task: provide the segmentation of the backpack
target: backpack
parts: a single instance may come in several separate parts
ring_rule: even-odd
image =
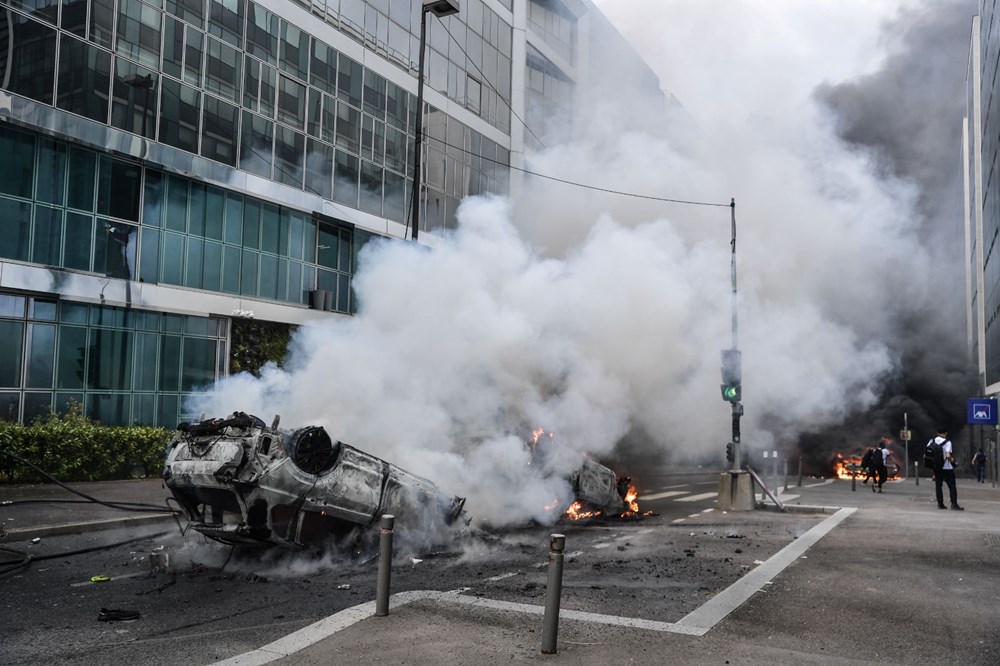
[[[862,459],[860,464],[862,468],[866,470],[871,467],[874,463],[873,458],[873,449],[867,449]]]
[[[938,470],[943,468],[944,462],[943,448],[942,443],[937,442],[937,437],[928,442],[924,455],[924,466],[928,469]]]

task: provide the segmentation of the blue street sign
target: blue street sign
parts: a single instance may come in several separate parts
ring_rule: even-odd
[[[995,425],[998,423],[997,412],[997,400],[990,398],[967,399],[967,423],[971,425]]]

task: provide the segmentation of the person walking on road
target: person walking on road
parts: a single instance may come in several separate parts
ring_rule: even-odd
[[[952,444],[947,435],[947,429],[940,426],[937,430],[937,435],[928,442],[928,449],[934,444],[940,445],[941,452],[934,467],[934,475],[936,498],[939,509],[947,509],[944,503],[942,484],[947,483],[949,490],[951,509],[960,511],[965,509],[958,504],[957,491],[954,468],[954,461]]]
[[[980,483],[985,483],[985,476],[987,457],[982,448],[980,448],[973,458],[972,462],[976,469],[977,477],[977,481]]]
[[[884,484],[887,478],[887,468],[886,463],[890,452],[885,446],[884,441],[880,441],[877,448],[874,453],[874,461],[875,485],[877,485],[877,492],[882,493]]]
[[[864,472],[865,476],[863,480],[863,485],[867,486],[868,481],[876,478],[875,469],[875,458],[878,452],[873,448],[868,448],[861,460],[860,466]],[[873,481],[872,490],[875,491],[875,482]]]

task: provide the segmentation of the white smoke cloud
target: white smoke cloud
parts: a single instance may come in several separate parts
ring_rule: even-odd
[[[599,3],[693,111],[700,130],[693,143],[627,129],[626,109],[606,107],[579,110],[580,141],[530,156],[532,171],[615,190],[723,204],[715,207],[694,207],[630,198],[534,179],[519,200],[468,198],[459,209],[459,228],[426,246],[397,242],[377,242],[364,250],[355,285],[362,306],[357,315],[299,329],[284,369],[267,367],[260,379],[238,374],[195,400],[191,411],[220,416],[239,409],[269,419],[278,412],[286,426],[322,424],[331,434],[468,498],[467,510],[497,523],[553,519],[540,507],[571,494],[566,479],[583,453],[606,458],[629,432],[641,431],[650,444],[678,459],[705,459],[706,452],[721,452],[730,432],[729,406],[719,398],[719,350],[730,346],[730,196],[738,201],[739,341],[744,353],[744,442],[769,446],[873,404],[896,362],[890,343],[898,313],[926,301],[926,278],[907,269],[927,256],[915,235],[914,186],[876,174],[870,159],[846,150],[808,95],[820,81],[878,61],[877,27],[896,3],[864,1],[807,3],[603,0]],[[534,426],[554,432],[564,451],[543,468],[534,463],[522,444]]]

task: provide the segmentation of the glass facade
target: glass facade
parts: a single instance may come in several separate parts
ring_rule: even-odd
[[[88,304],[0,291],[0,343],[6,351],[0,358],[0,420],[28,422],[53,410],[63,412],[75,401],[90,418],[112,425],[137,423],[161,425],[172,429],[180,421],[183,397],[210,385],[226,372],[228,321],[224,319],[173,314]]]
[[[572,135],[574,83],[564,73],[536,49],[529,44],[527,48],[525,71],[525,98],[527,126],[534,129],[525,135],[525,144],[536,150],[542,149],[545,143],[560,143],[569,139]]]
[[[576,33],[577,26],[575,17],[559,0],[528,0],[528,20],[530,28],[557,54],[571,65],[575,63]]]
[[[1000,254],[998,244],[1000,233],[1000,108],[1000,83],[996,76],[1000,60],[1000,16],[994,2],[983,2],[981,9],[980,25],[981,71],[981,80],[982,163],[983,195],[982,204],[983,236],[977,240],[983,243],[982,253],[985,292],[975,294],[976,298],[984,299],[985,339],[980,343],[985,345],[986,355],[985,382],[986,386],[1000,382]],[[975,247],[971,256],[976,257]]]
[[[576,17],[557,0],[461,0],[461,13],[442,19],[428,15],[425,72],[431,100],[449,99],[446,110],[429,103],[418,111],[413,93],[419,54],[421,3],[398,0],[293,0],[298,6],[264,0],[0,0],[0,84],[11,113],[0,129],[0,253],[5,279],[0,298],[0,340],[12,352],[0,358],[0,418],[24,421],[79,401],[88,415],[104,422],[177,425],[185,397],[227,374],[230,320],[216,310],[244,313],[251,307],[285,323],[309,321],[312,307],[349,315],[357,310],[352,284],[360,248],[373,237],[405,228],[411,209],[416,122],[423,122],[422,231],[455,228],[458,204],[469,195],[508,193],[513,128],[510,91],[525,78],[524,139],[556,142],[570,137],[575,86]],[[526,62],[511,63],[517,39],[527,52]],[[513,16],[528,20],[528,30],[514,35]]]
[[[323,239],[336,234],[350,255],[373,235],[335,220],[283,206],[24,132],[0,127],[0,153],[10,156],[0,166],[0,257],[114,278],[204,290],[299,305],[309,304],[310,291],[319,287],[343,295],[332,309],[346,314],[355,311],[349,292],[354,264],[323,252]]]
[[[480,0],[461,0],[461,11],[456,15],[427,21],[426,81],[428,85],[462,105],[505,133],[510,132],[512,30],[509,19],[503,18]],[[415,74],[418,69],[421,2],[397,0],[293,0],[298,4],[393,63]],[[541,16],[542,25],[552,25],[557,32],[563,27]],[[513,8],[513,0],[500,0],[500,4],[510,13]]]
[[[409,207],[406,202],[412,180],[412,149],[416,111],[413,95],[276,14],[247,0],[55,0],[27,3],[20,0],[0,0],[0,83],[6,90],[59,109],[340,203],[405,225]],[[503,130],[509,132],[510,116],[506,100],[510,98],[510,27],[478,0],[466,3],[467,22],[433,20],[428,43],[433,77],[428,83]],[[402,14],[386,2],[351,2],[343,20],[334,23],[342,29],[357,18],[387,39],[390,22],[412,42],[411,19],[419,3],[393,3],[406,9]],[[451,174],[449,183],[476,182],[473,191],[438,188],[430,205],[483,190],[505,194],[504,183],[489,173],[464,174]],[[498,152],[493,142],[463,126],[461,134],[475,134],[483,152],[463,160],[468,167],[484,157],[492,163]],[[324,17],[341,17],[338,3],[336,9]]]

